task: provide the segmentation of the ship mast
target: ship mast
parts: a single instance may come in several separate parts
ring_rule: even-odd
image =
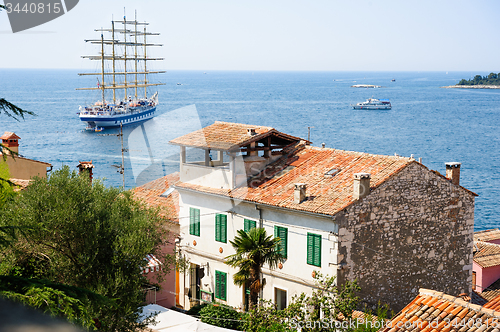
[[[124,34],[123,32],[124,38],[124,73],[125,71],[124,78],[124,94],[125,92],[124,100],[127,100],[127,51],[126,32],[126,17],[124,14],[124,23],[123,21],[124,27]]]
[[[135,92],[135,98],[138,98],[139,88],[144,88],[144,98],[147,98],[147,87],[161,85],[165,83],[151,83],[147,80],[149,74],[165,73],[167,71],[152,71],[148,70],[147,61],[162,60],[164,58],[156,58],[148,57],[147,47],[152,46],[162,46],[162,44],[148,43],[148,36],[160,35],[156,33],[147,32],[146,26],[149,23],[143,22],[138,22],[136,16],[134,21],[127,21],[125,14],[122,20],[116,21],[112,20],[112,25],[110,29],[100,29],[94,30],[101,32],[101,38],[84,40],[93,44],[99,44],[101,49],[98,55],[93,55],[81,56],[93,60],[99,60],[101,63],[101,71],[90,73],[79,73],[78,75],[99,75],[102,81],[99,87],[79,88],[76,90],[101,90],[103,106],[105,103],[105,90],[109,89],[113,89],[113,104],[117,102],[116,89],[123,89],[125,101],[128,99],[128,88],[134,88]],[[117,71],[117,61],[124,61],[124,71]],[[112,69],[108,71],[105,70],[105,61],[112,61]],[[135,55],[127,54],[127,48],[134,46]],[[105,55],[105,45],[111,46],[111,54]],[[134,61],[134,68],[127,69],[127,61]],[[110,39],[104,39],[104,32],[108,32],[112,35]],[[111,75],[110,83],[106,85],[105,80],[106,75]],[[119,23],[123,24],[123,28],[116,28],[114,23]],[[124,46],[121,55],[118,51],[117,46]],[[127,81],[127,76],[136,78],[132,81]],[[140,81],[140,74],[144,74],[144,81]],[[127,29],[131,24],[135,25],[134,29]],[[143,69],[139,61],[144,61],[144,67]],[[117,36],[117,34],[123,34],[123,38]],[[131,39],[126,39],[128,34]],[[144,49],[141,53],[141,45]],[[138,28],[143,25],[144,29]],[[119,77],[123,75],[123,80]],[[143,40],[139,37],[144,36]]]
[[[137,49],[137,11],[135,11],[135,16],[134,20],[135,32],[134,36],[135,46],[135,62],[134,60],[135,68],[135,100],[137,100],[137,90],[138,78],[137,74],[138,68],[138,63],[137,56],[138,58]]]
[[[116,74],[115,73],[115,39],[114,30],[115,32],[114,25],[114,20],[112,20],[112,67],[113,83],[113,87],[116,87],[116,83],[115,78]],[[116,89],[113,89],[113,104],[116,104],[116,95],[115,93]]]
[[[102,107],[104,107],[105,103],[105,98],[104,79],[104,65],[105,67],[104,60],[105,56],[104,51],[104,40],[103,33],[101,33],[101,52],[102,56],[101,67],[101,81],[102,99]]]

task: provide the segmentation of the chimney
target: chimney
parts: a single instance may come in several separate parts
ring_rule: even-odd
[[[1,140],[2,138],[2,145],[6,147],[12,151],[16,153],[19,153],[19,145],[18,140],[21,138],[12,132],[5,132],[0,138]],[[6,156],[12,154],[7,149],[3,149],[2,153],[3,152]]]
[[[304,183],[297,183],[293,185],[295,186],[294,190],[294,202],[297,204],[299,204],[306,199],[306,184]]]
[[[461,163],[457,162],[449,162],[445,164],[446,166],[446,178],[450,180],[453,184],[458,185],[459,185],[460,179],[460,171]]]
[[[82,174],[83,171],[87,171],[89,174],[90,183],[92,183],[93,176],[93,172],[92,170],[95,166],[93,165],[92,160],[89,162],[85,162],[79,161],[79,165],[76,166],[79,168],[79,174]]]
[[[257,134],[256,133],[255,128],[247,128],[247,133],[249,136],[253,136]]]
[[[353,198],[357,200],[362,198],[366,196],[370,193],[370,178],[372,176],[368,173],[355,173],[354,175],[354,179]]]
[[[321,145],[322,148],[325,148],[326,146],[325,142],[324,144],[323,142]]]

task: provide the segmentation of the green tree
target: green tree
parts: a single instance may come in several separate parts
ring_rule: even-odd
[[[252,306],[257,305],[259,292],[265,285],[265,281],[261,282],[262,270],[263,264],[268,264],[270,269],[276,268],[280,262],[284,262],[284,258],[279,247],[280,239],[268,236],[264,228],[252,228],[248,233],[243,230],[238,230],[238,234],[233,241],[229,241],[237,253],[226,257],[226,264],[240,270],[234,274],[233,279],[234,283],[239,286],[247,286],[250,292],[250,301]]]
[[[141,203],[134,200],[129,192],[124,192],[116,188],[107,188],[97,179],[92,185],[86,175],[78,175],[66,166],[56,171],[48,178],[37,178],[11,202],[6,204],[2,212],[2,218],[6,226],[24,227],[23,233],[9,249],[5,251],[1,266],[3,274],[11,274],[29,278],[44,279],[89,290],[109,299],[116,305],[109,306],[91,307],[89,312],[99,320],[103,331],[131,331],[146,324],[137,322],[146,296],[142,286],[148,282],[140,270],[148,263],[144,260],[147,254],[152,254],[164,262],[163,273],[168,272],[169,257],[160,251],[167,233],[164,221],[157,211],[148,209]]]
[[[203,306],[199,313],[202,322],[221,327],[231,329],[240,330],[241,321],[243,315],[237,311],[233,308],[219,304],[210,304]]]

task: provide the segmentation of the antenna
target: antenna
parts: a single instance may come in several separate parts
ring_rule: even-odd
[[[308,139],[306,140],[310,141],[310,129],[312,128],[316,128],[313,126],[309,126],[307,127],[308,129]]]
[[[129,151],[123,147],[123,126],[121,121],[120,124],[120,132],[117,134],[98,134],[98,136],[116,136],[120,137],[121,145],[121,154],[122,160],[121,165],[110,165],[113,167],[117,168],[117,172],[121,174],[122,174],[123,187],[125,190],[125,182],[124,163],[124,152],[125,152]]]

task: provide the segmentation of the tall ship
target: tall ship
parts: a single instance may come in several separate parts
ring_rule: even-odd
[[[87,122],[89,130],[101,130],[105,127],[111,127],[134,124],[148,120],[154,117],[158,103],[158,91],[148,97],[148,88],[153,86],[164,85],[164,83],[153,83],[149,81],[149,75],[154,74],[165,73],[165,71],[152,71],[148,69],[148,61],[164,60],[161,58],[149,57],[148,47],[163,45],[149,42],[149,37],[159,35],[159,33],[148,32],[147,27],[150,23],[137,21],[137,18],[128,21],[124,15],[123,20],[116,21],[112,20],[110,29],[97,29],[93,31],[101,32],[100,39],[90,39],[84,41],[99,45],[101,51],[96,55],[81,56],[93,60],[100,61],[100,71],[91,73],[80,73],[79,76],[94,75],[97,79],[97,86],[77,89],[78,90],[93,90],[100,91],[100,98],[94,103],[80,107],[78,113],[81,121]],[[105,33],[110,37],[104,38]]]
[[[354,109],[358,109],[377,110],[389,110],[393,107],[392,106],[390,101],[386,99],[380,99],[369,98],[367,101],[358,103],[355,105],[351,105]]]

